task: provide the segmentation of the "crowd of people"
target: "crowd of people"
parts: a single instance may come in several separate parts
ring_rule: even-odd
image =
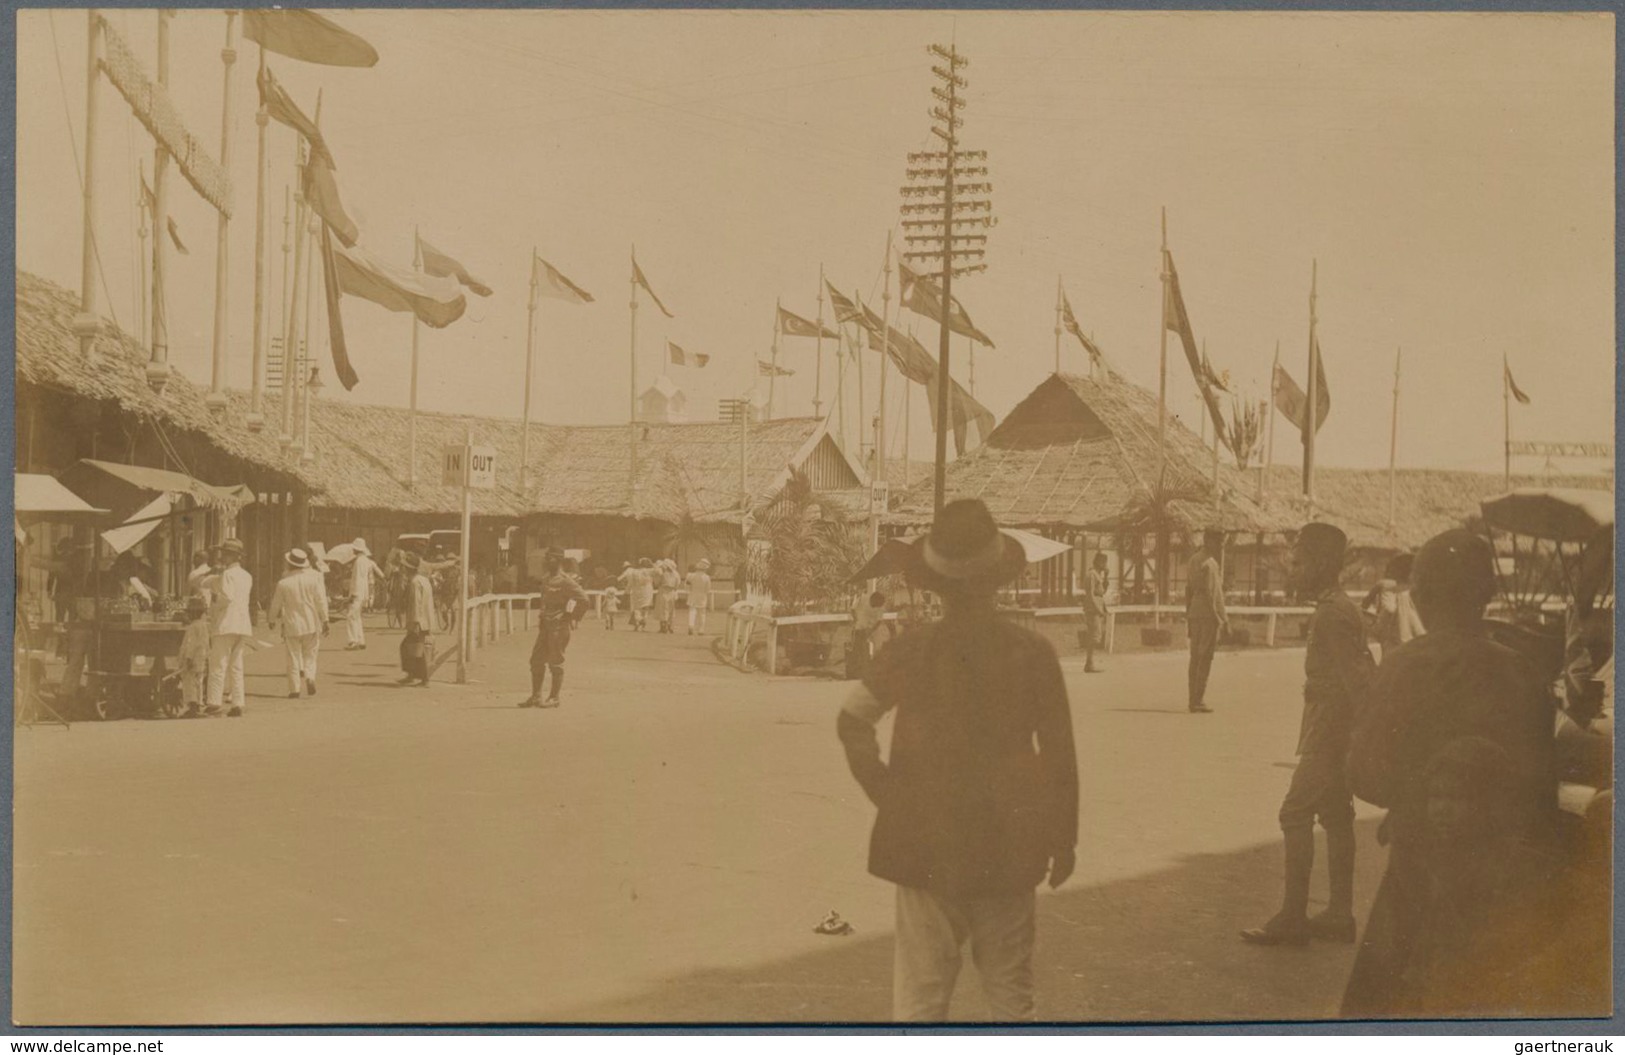
[[[1341,1009],[1349,1018],[1538,1014],[1563,1006],[1564,906],[1553,902],[1559,863],[1554,699],[1524,653],[1494,640],[1484,614],[1497,588],[1493,550],[1487,539],[1464,530],[1447,531],[1389,567],[1362,609],[1342,591],[1347,536],[1332,524],[1311,521],[1296,533],[1291,584],[1310,605],[1297,763],[1277,815],[1286,851],[1281,908],[1270,920],[1239,934],[1249,944],[1275,948],[1361,941]],[[1020,571],[1020,555],[979,500],[952,501],[917,545],[910,580],[943,598],[945,617],[878,647],[838,717],[837,732],[853,775],[876,807],[868,870],[897,887],[893,1014],[900,1020],[943,1020],[967,942],[995,1018],[1033,1019],[1034,888],[1061,885],[1073,871],[1078,833],[1078,777],[1066,687],[1053,646],[1041,634],[995,617],[997,591]],[[1191,573],[1188,710],[1213,715],[1205,700],[1214,646],[1227,627],[1220,570],[1225,537],[1208,534]],[[1355,797],[1389,811],[1377,833],[1390,858],[1362,933],[1355,915]],[[1329,898],[1324,912],[1308,914],[1316,823],[1326,832]],[[876,643],[886,598],[877,593],[855,612],[857,641]],[[882,758],[876,726],[893,714],[890,754]],[[1105,596],[1104,566],[1090,572],[1090,596]]]

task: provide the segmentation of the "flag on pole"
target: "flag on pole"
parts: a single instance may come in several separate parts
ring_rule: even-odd
[[[336,376],[347,391],[355,388],[359,378],[348,356],[341,314],[341,292],[332,240],[332,229],[324,222],[322,226],[322,252],[324,289],[326,300],[330,342]]]
[[[1509,365],[1504,361],[1503,367],[1505,384],[1512,397],[1521,405],[1528,405],[1531,401],[1530,397],[1518,387],[1510,371]]]
[[[391,311],[414,314],[419,320],[434,328],[444,328],[461,317],[466,309],[466,300],[461,287],[455,280],[433,276],[382,262],[363,246],[345,247],[341,245],[332,250],[339,291],[371,301]]]
[[[306,200],[316,214],[332,229],[334,234],[345,247],[354,247],[359,239],[359,230],[357,225],[344,209],[335,180],[330,155],[324,151],[318,152],[313,143],[311,154],[302,170],[302,190]]]
[[[899,261],[900,303],[919,314],[940,322],[944,319],[943,296],[935,281],[914,271],[905,263]],[[957,298],[951,298],[946,314],[946,321],[949,329],[985,345],[990,348],[994,347],[992,340],[976,327]]]
[[[572,303],[590,303],[595,300],[592,295],[571,281],[545,260],[536,255],[533,262],[541,268],[534,276],[537,295],[548,298],[562,300]]]
[[[1166,302],[1164,326],[1179,337],[1192,372],[1199,384],[1203,381],[1202,359],[1183,299],[1176,269],[1170,253],[1166,253],[1169,293]]]
[[[454,278],[471,291],[483,297],[492,295],[492,289],[472,276],[460,262],[435,248],[418,236],[416,240],[419,257],[424,271],[432,276]]]
[[[758,360],[759,374],[766,377],[786,377],[794,375],[794,371],[764,360]]]
[[[781,334],[791,336],[816,338],[820,336],[831,339],[839,339],[837,334],[785,309],[778,307],[778,323]]]
[[[1080,342],[1093,361],[1098,365],[1102,360],[1102,353],[1098,346],[1082,331],[1067,297],[1063,291],[1062,298],[1062,317],[1063,327]]]
[[[652,289],[637,262],[634,253],[632,260],[633,277],[636,284],[644,290],[667,318],[676,317],[664,305]]]
[[[243,9],[243,35],[270,51],[305,62],[346,67],[373,67],[378,61],[378,53],[367,41],[310,9]]]
[[[826,279],[825,283],[837,324],[843,324],[862,321],[862,313],[853,299],[844,295]]]
[[[157,208],[156,196],[148,184],[143,173],[140,177],[140,183],[143,205],[156,224]],[[173,217],[168,217],[165,222],[169,236],[177,252],[183,255],[189,255],[189,250],[181,239],[177,225]]]
[[[1273,402],[1283,415],[1302,433],[1307,430],[1307,399],[1303,390],[1280,364],[1276,362],[1272,387]],[[1315,348],[1317,380],[1317,393],[1315,418],[1317,435],[1329,414],[1331,403],[1323,366],[1320,357],[1317,337]]]
[[[857,304],[858,315],[854,320],[861,327],[870,334],[872,348],[879,350],[878,338],[887,331],[887,327],[880,316],[858,299]]]
[[[954,436],[956,454],[961,455],[983,444],[995,426],[996,419],[990,410],[978,402],[956,381],[950,381],[949,404],[949,424]],[[926,383],[933,432],[937,429],[938,381],[934,371]]]
[[[937,361],[918,340],[892,327],[889,331],[890,337],[886,345],[892,362],[903,376],[913,382],[925,384],[934,378],[937,368]],[[884,344],[878,335],[870,334],[868,340],[871,351],[881,351]]]
[[[269,117],[298,132],[310,145],[312,158],[323,157],[329,167],[337,168],[318,126],[302,111],[277,81],[268,66],[260,71],[257,80],[261,105],[265,107]]]
[[[693,353],[685,350],[668,339],[667,346],[669,360],[672,365],[685,367],[704,368],[708,363],[711,356],[707,353]]]
[[[1201,382],[1205,385],[1226,393],[1230,392],[1227,379],[1215,371],[1204,350],[1202,360]]]

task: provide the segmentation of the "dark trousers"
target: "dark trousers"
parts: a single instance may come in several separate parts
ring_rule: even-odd
[[[1188,677],[1189,685],[1189,706],[1193,708],[1203,704],[1218,638],[1218,622],[1193,618],[1188,625],[1190,652]]]

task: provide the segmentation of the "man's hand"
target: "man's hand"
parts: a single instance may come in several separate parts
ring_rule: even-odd
[[[1059,888],[1072,874],[1075,868],[1075,853],[1073,849],[1069,848],[1052,855],[1048,883],[1051,889]]]

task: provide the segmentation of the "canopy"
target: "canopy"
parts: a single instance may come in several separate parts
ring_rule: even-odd
[[[1586,543],[1600,530],[1614,524],[1614,498],[1610,492],[1573,489],[1549,489],[1527,488],[1481,502],[1481,511],[1486,525],[1493,529],[1559,542]]]
[[[61,475],[62,482],[77,494],[86,495],[113,508],[132,509],[148,503],[157,495],[164,494],[187,497],[196,505],[232,512],[255,501],[252,492],[243,485],[210,485],[183,473],[168,470],[88,459],[82,459]]]
[[[108,510],[94,508],[51,476],[41,474],[15,473],[14,508],[18,518],[58,519],[69,520],[77,519],[94,520],[107,515]]]
[[[149,535],[173,511],[173,499],[167,494],[162,494],[134,514],[122,525],[102,533],[102,538],[115,554],[123,554]]]
[[[881,545],[875,554],[852,578],[853,583],[906,572],[914,560],[915,544],[924,534],[900,539],[891,539]],[[1067,552],[1072,547],[1067,543],[1051,539],[1021,529],[1000,528],[1001,533],[1019,543],[1028,564],[1041,563]]]

